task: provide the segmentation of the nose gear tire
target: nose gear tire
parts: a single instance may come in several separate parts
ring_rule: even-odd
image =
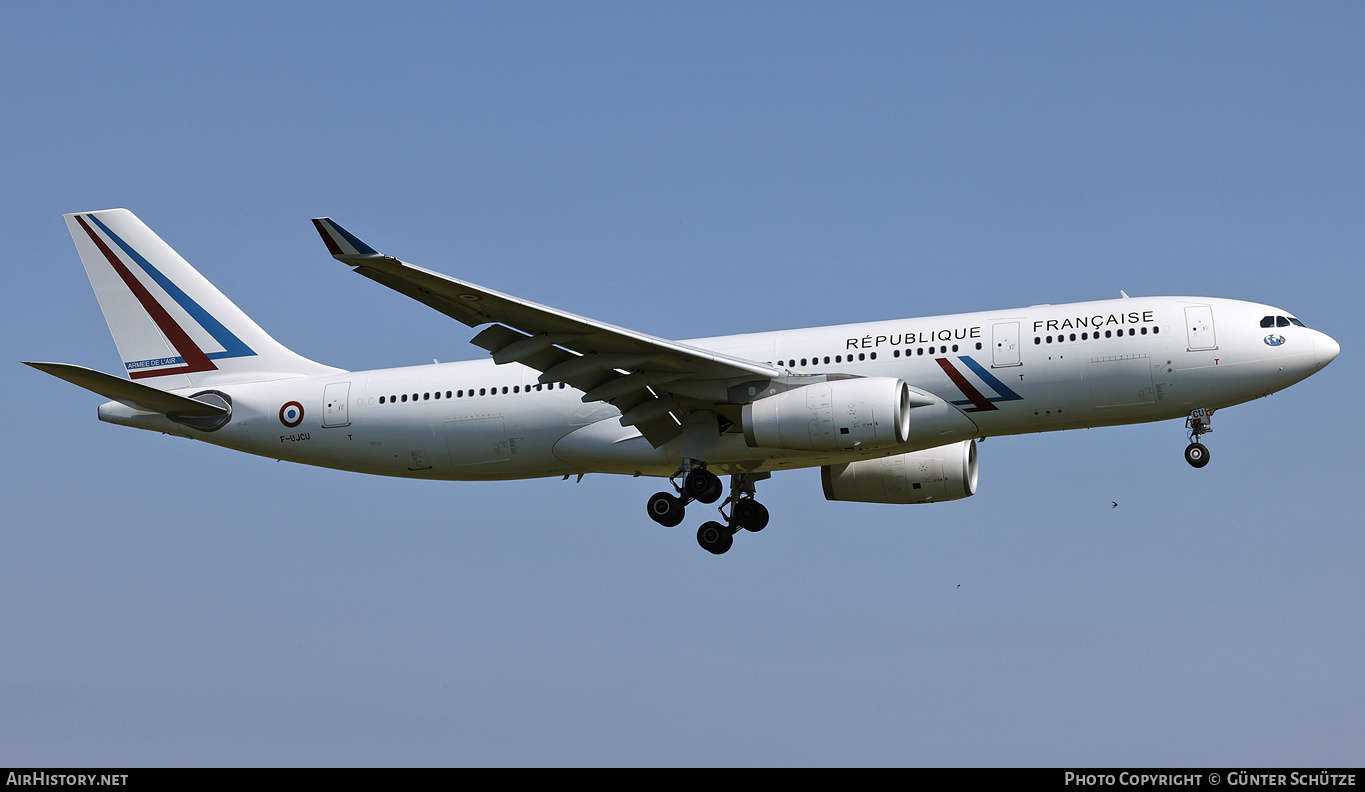
[[[1192,466],[1196,468],[1201,468],[1207,465],[1209,461],[1209,453],[1207,448],[1201,443],[1195,442],[1189,444],[1186,448],[1184,454],[1186,461]]]

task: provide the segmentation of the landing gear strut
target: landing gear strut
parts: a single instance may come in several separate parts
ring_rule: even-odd
[[[757,532],[766,527],[769,521],[769,511],[755,499],[755,481],[769,477],[769,473],[737,473],[731,475],[731,492],[724,505],[717,509],[725,519],[724,523],[712,521],[703,524],[697,533],[698,542],[702,548],[716,555],[723,554],[731,548],[734,535],[741,530]]]
[[[721,496],[723,489],[723,485],[718,476],[710,472],[703,467],[693,467],[685,476],[683,481],[682,490],[688,497],[707,504],[713,503]]]
[[[651,518],[664,527],[673,527],[679,524],[684,518],[684,500],[664,492],[659,492],[650,497],[647,504],[648,512]]]
[[[734,535],[741,530],[759,532],[769,523],[769,512],[755,497],[755,482],[770,477],[769,473],[731,473],[730,493],[718,510],[725,522],[709,521],[702,524],[697,533],[698,544],[704,549],[718,556],[726,552],[732,547]],[[684,518],[685,506],[691,502],[713,503],[720,499],[723,489],[720,478],[700,464],[690,464],[678,472],[683,476],[681,485],[676,483],[677,473],[671,480],[678,495],[660,492],[650,497],[646,508],[652,520],[666,527],[677,526]]]
[[[760,503],[750,497],[738,501],[732,506],[731,520],[740,528],[753,532],[761,531],[767,524],[769,520],[768,510]]]
[[[1207,465],[1210,459],[1208,449],[1200,441],[1201,436],[1211,431],[1211,417],[1212,411],[1201,408],[1193,411],[1186,420],[1187,436],[1190,441],[1185,450],[1184,455],[1187,462],[1195,468],[1201,468]]]
[[[697,539],[700,546],[707,551],[717,555],[727,552],[732,547],[734,531],[730,528],[716,521],[708,521],[699,528],[697,535]]]
[[[669,479],[677,493],[676,497],[666,492],[659,492],[650,497],[647,503],[647,510],[651,519],[665,527],[674,527],[684,519],[686,505],[694,500],[707,504],[715,502],[720,496],[723,490],[723,486],[719,478],[701,465],[695,465],[690,463],[678,472],[684,476],[681,487],[674,481],[678,473]]]

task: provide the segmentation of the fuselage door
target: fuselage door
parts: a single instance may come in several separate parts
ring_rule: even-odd
[[[993,324],[993,354],[992,367],[1020,366],[1019,322],[1005,322]]]
[[[1212,310],[1211,306],[1187,306],[1185,310],[1186,318],[1186,326],[1190,351],[1216,349],[1217,347]]]
[[[326,428],[344,427],[349,425],[348,412],[349,382],[328,383],[324,390],[324,410],[322,426]]]

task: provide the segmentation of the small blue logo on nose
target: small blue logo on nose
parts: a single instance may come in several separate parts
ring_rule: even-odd
[[[1280,346],[1285,343],[1285,337],[1278,335],[1272,334],[1266,336],[1263,340],[1265,344],[1274,347]]]

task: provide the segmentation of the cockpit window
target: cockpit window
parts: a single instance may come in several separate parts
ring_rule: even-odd
[[[1288,317],[1291,323],[1297,326],[1307,328],[1302,322],[1297,319],[1293,317]]]
[[[1261,319],[1260,324],[1261,328],[1269,328],[1274,327],[1275,323],[1275,317],[1271,316],[1266,316]]]
[[[1290,326],[1290,322],[1286,317],[1282,316],[1277,316],[1276,321],[1277,327],[1286,327]]]

